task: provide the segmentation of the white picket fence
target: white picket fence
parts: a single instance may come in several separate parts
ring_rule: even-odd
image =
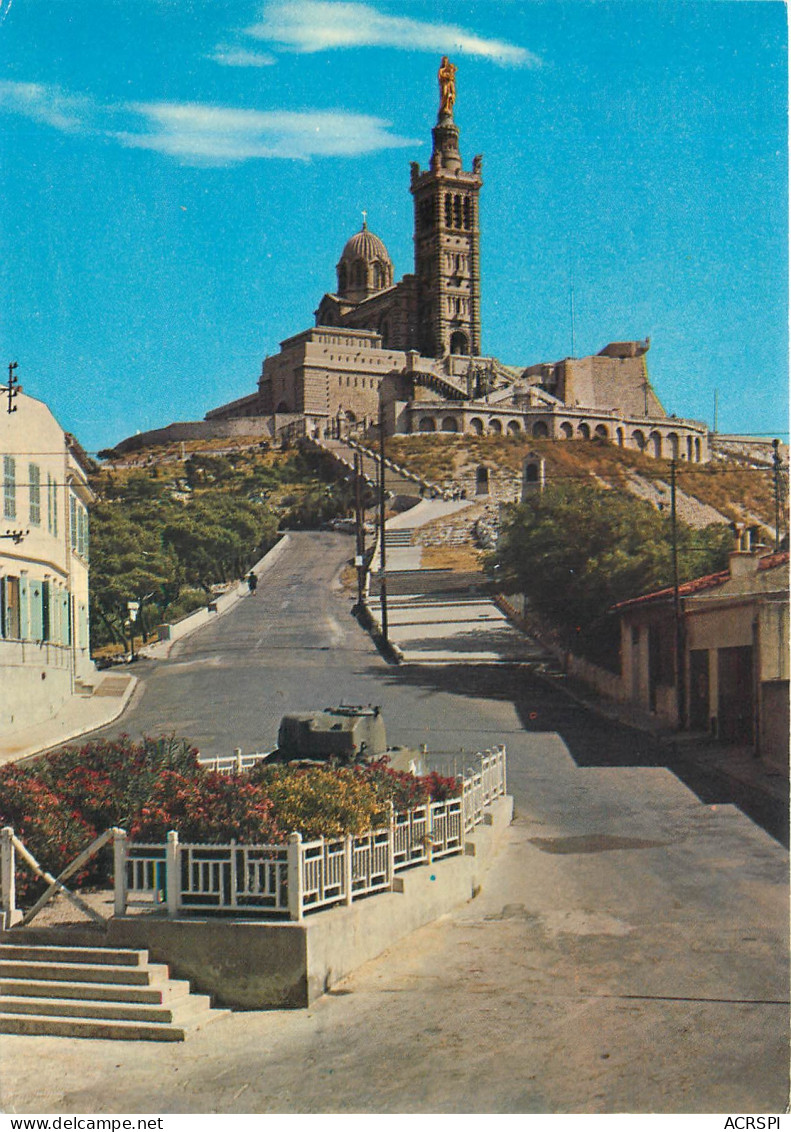
[[[255,752],[243,756],[241,749],[237,748],[232,756],[219,756],[211,758],[199,758],[199,764],[203,769],[226,775],[238,774],[251,769],[258,763],[269,758],[272,752]]]
[[[506,751],[504,745],[478,756],[477,765],[460,777],[462,794],[445,801],[428,803],[402,812],[392,812],[388,826],[359,835],[304,841],[299,833],[291,834],[286,845],[182,844],[176,831],[169,832],[166,843],[133,842],[121,828],[112,830],[114,866],[114,912],[120,917],[133,908],[162,909],[170,916],[216,913],[232,916],[273,916],[301,920],[306,913],[391,889],[397,872],[464,852],[464,836],[484,820],[484,808],[506,793]],[[0,841],[2,856],[0,875],[8,884],[14,873],[15,839],[11,830]],[[2,893],[6,924],[13,922],[13,899]]]

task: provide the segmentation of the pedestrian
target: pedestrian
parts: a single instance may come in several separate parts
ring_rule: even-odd
[[[252,596],[255,596],[258,582],[256,574],[252,571],[251,571],[247,578],[247,582],[249,591]]]

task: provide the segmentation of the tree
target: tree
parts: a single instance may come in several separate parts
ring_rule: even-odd
[[[672,535],[670,516],[627,493],[570,483],[550,487],[530,501],[509,508],[490,568],[496,568],[499,587],[505,592],[524,592],[536,613],[560,629],[568,646],[602,663],[617,664],[617,624],[607,611],[617,602],[673,584]],[[725,568],[731,537],[725,524],[696,531],[678,522],[677,537],[680,581]]]

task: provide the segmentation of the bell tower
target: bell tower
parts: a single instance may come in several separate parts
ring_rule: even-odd
[[[432,129],[433,147],[429,169],[423,172],[417,162],[412,163],[410,190],[414,199],[414,242],[417,297],[417,347],[423,356],[440,358],[449,354],[480,355],[480,325],[479,194],[482,183],[480,155],[474,158],[471,172],[464,172],[458,144],[459,130],[453,118],[456,67],[444,56],[439,71],[440,103],[436,126]]]

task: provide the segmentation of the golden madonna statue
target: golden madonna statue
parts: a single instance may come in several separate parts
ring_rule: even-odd
[[[450,62],[447,56],[443,56],[438,73],[440,92],[440,116],[448,115],[452,116],[456,95],[455,75],[457,69],[455,65]]]

